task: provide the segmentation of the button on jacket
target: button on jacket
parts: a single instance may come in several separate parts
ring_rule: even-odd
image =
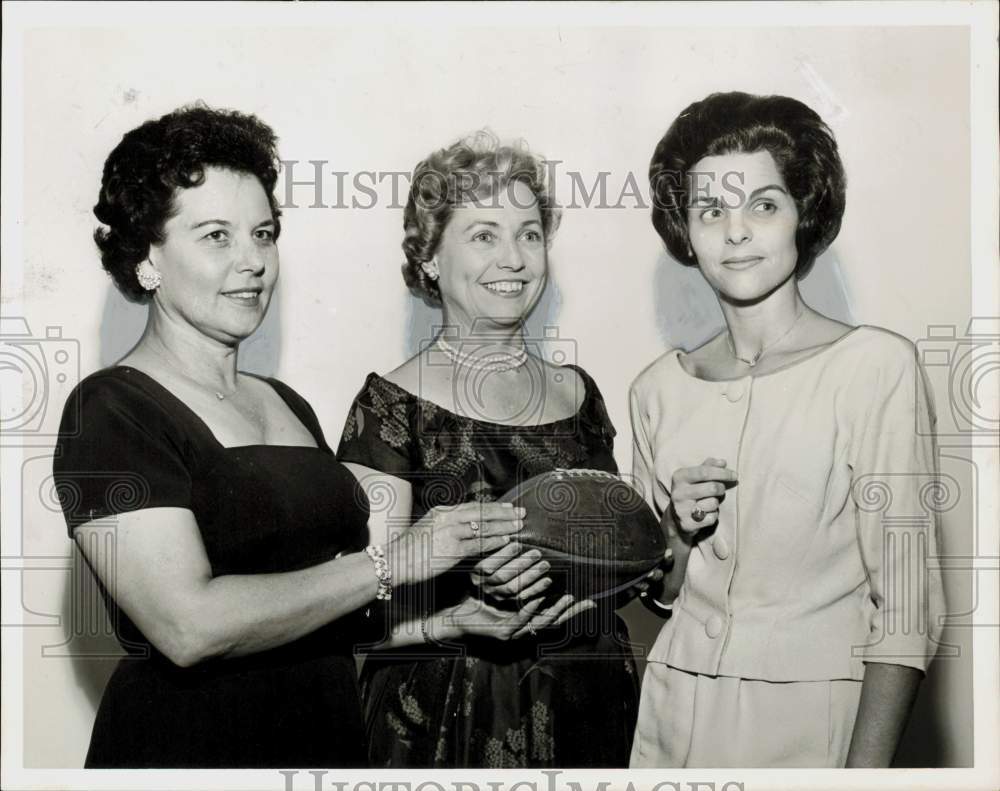
[[[934,438],[918,432],[930,423],[917,415],[933,411],[912,343],[884,329],[861,326],[811,357],[764,375],[716,382],[695,378],[681,367],[679,349],[668,352],[641,373],[629,391],[634,440],[633,475],[659,516],[669,505],[672,474],[680,467],[699,466],[707,457],[724,458],[739,477],[721,504],[717,526],[698,533],[672,619],[663,628],[648,658],[690,672],[774,681],[863,679],[865,660],[905,665],[925,670],[935,652],[944,602],[939,572],[929,569],[938,553]]]

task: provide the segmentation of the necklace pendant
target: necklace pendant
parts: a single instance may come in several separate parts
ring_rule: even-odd
[[[225,400],[225,396],[222,392],[218,391],[214,391],[216,392],[214,393],[218,400],[223,401],[221,400]]]
[[[759,353],[750,359],[745,361],[750,368],[755,367],[760,357]]]

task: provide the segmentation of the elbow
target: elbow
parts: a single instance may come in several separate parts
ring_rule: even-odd
[[[217,645],[217,641],[195,615],[182,619],[175,619],[168,629],[164,629],[158,641],[153,644],[176,667],[184,669],[196,666],[223,653]]]

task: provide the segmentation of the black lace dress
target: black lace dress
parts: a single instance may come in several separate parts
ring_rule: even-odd
[[[318,447],[259,445],[223,447],[195,413],[153,379],[137,370],[120,365],[94,374],[81,381],[66,405],[63,426],[80,425],[80,431],[61,433],[53,467],[70,536],[78,525],[101,519],[113,528],[116,514],[147,508],[174,507],[193,511],[214,575],[288,573],[330,560],[341,552],[360,551],[367,543],[368,502],[352,474],[337,462],[308,403],[279,380],[267,380],[314,437]],[[86,761],[87,768],[365,767],[368,757],[352,646],[372,640],[370,621],[360,613],[348,615],[291,643],[244,657],[214,659],[187,668],[178,667],[157,650],[114,601],[113,592],[101,588],[118,636],[129,656],[120,661],[101,699]]]
[[[608,606],[604,605],[536,638],[510,641],[468,639],[453,647],[421,646],[397,652],[369,652],[361,676],[371,764],[382,767],[627,767],[637,713],[638,683],[625,625]],[[617,472],[612,452],[614,432],[596,384],[578,367],[586,392],[578,413],[561,421],[531,426],[508,426],[462,417],[423,399],[371,373],[351,408],[338,452],[339,461],[355,463],[405,479],[413,488],[412,520],[418,519],[433,506],[494,501],[527,477],[557,468],[591,468]],[[434,581],[433,601],[442,606],[458,599],[469,590],[468,572],[455,571]]]

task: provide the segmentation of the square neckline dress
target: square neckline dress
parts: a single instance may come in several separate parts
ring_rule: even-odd
[[[177,507],[193,511],[214,576],[291,572],[328,561],[341,552],[360,551],[367,543],[368,501],[352,475],[336,459],[308,402],[279,380],[264,377],[315,439],[317,446],[255,445],[224,447],[195,413],[161,384],[137,369],[119,365],[88,376],[71,394],[64,412],[63,428],[79,424],[81,431],[60,433],[54,465],[57,490],[71,538],[77,525],[100,519],[113,526],[115,515],[144,508]],[[186,669],[176,666],[153,646],[98,581],[119,641],[126,652],[110,679],[98,709],[85,767],[252,768],[298,766],[365,766],[367,758],[353,649],[354,643],[367,641],[373,625],[359,613],[350,614],[288,644],[244,657],[212,659]]]

